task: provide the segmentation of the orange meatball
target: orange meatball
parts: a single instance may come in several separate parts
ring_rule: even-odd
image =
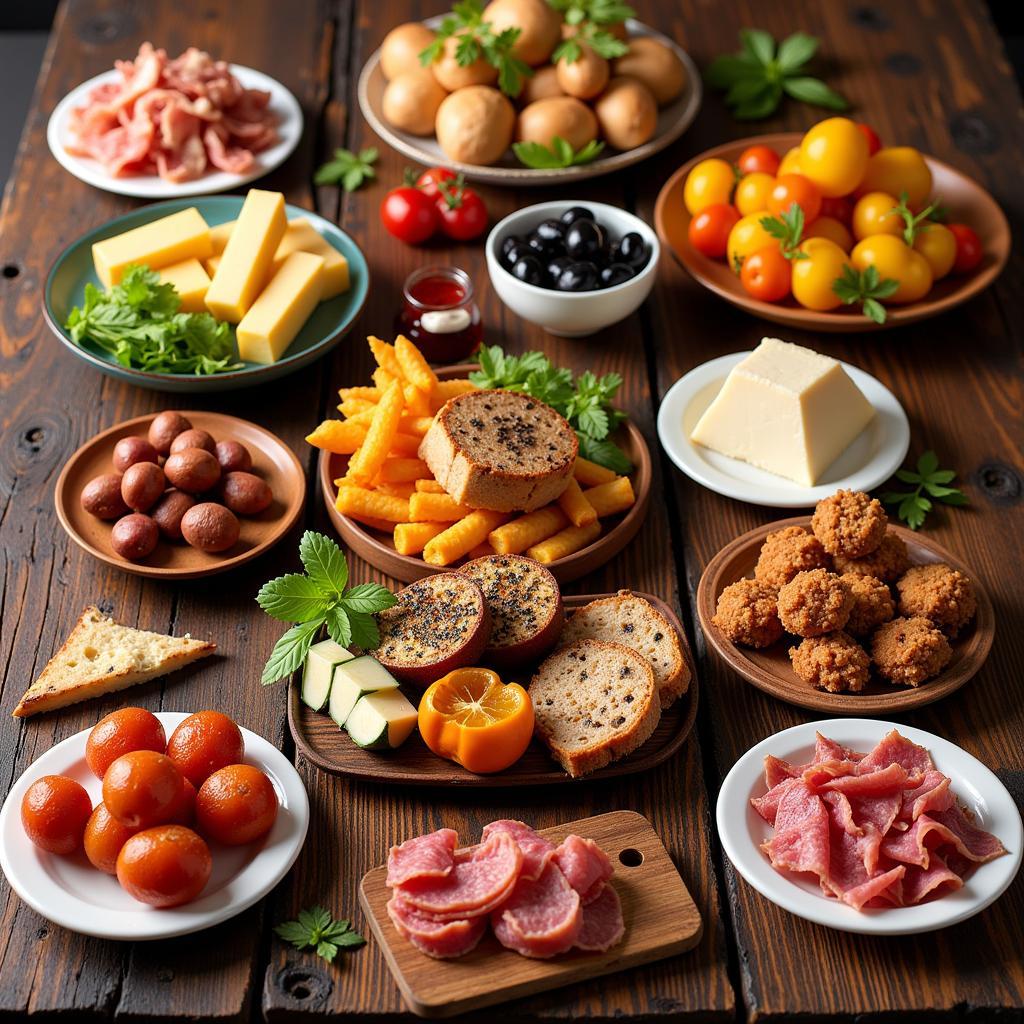
[[[206,710],[191,715],[180,723],[173,732],[167,744],[167,753],[185,776],[198,788],[214,772],[223,767],[240,762],[244,755],[244,741],[240,730],[233,720],[221,712]]]
[[[101,780],[112,762],[123,754],[138,750],[148,750],[164,753],[166,745],[166,736],[163,726],[153,713],[143,708],[127,707],[110,713],[98,722],[90,732],[86,746],[86,760],[93,773]]]
[[[196,800],[196,819],[199,830],[208,837],[226,845],[241,845],[262,837],[273,827],[278,811],[278,799],[272,783],[262,771],[247,764],[236,764],[221,769],[210,776],[201,787]]]
[[[203,890],[211,874],[212,862],[209,849],[203,839],[192,830],[179,825],[165,825],[138,832],[124,844],[117,858],[116,873],[119,883],[134,899],[158,908],[175,907],[194,900]]]

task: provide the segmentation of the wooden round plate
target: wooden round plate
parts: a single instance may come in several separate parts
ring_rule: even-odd
[[[781,155],[801,141],[802,133],[777,133],[726,143],[696,156],[676,171],[660,190],[655,207],[655,227],[663,244],[697,282],[747,312],[785,326],[829,332],[859,332],[894,327],[932,317],[963,303],[989,286],[1002,271],[1009,257],[1011,238],[1007,219],[991,195],[968,176],[931,156],[924,157],[933,175],[933,192],[950,212],[952,220],[968,223],[978,234],[985,254],[980,265],[968,275],[948,276],[936,284],[925,299],[907,306],[888,306],[886,322],[880,326],[850,306],[829,312],[817,312],[800,307],[791,297],[782,303],[771,303],[751,298],[736,275],[723,260],[714,260],[696,251],[688,241],[689,214],[683,202],[684,179],[699,161],[717,157],[733,164],[749,145],[766,144]]]
[[[615,439],[634,465],[632,480],[636,502],[625,514],[604,521],[614,524],[593,543],[570,556],[554,561],[547,566],[561,584],[576,580],[608,562],[632,540],[645,520],[650,498],[651,482],[651,462],[649,450],[642,433],[628,420],[618,430]],[[318,464],[318,475],[325,506],[332,523],[348,547],[374,567],[403,582],[413,582],[442,571],[419,557],[402,555],[396,552],[391,535],[382,533],[338,512],[335,506],[337,491],[333,481],[345,475],[349,457],[321,451]],[[460,378],[479,368],[477,364],[461,364],[436,370],[439,379]],[[459,562],[445,568],[456,568]]]
[[[132,435],[145,435],[156,413],[125,421],[98,434],[70,456],[57,481],[54,498],[58,520],[74,542],[101,561],[132,574],[161,579],[192,579],[220,573],[252,560],[277,543],[294,526],[304,506],[306,485],[303,468],[289,447],[269,431],[246,420],[223,414],[198,411],[181,411],[195,428],[208,431],[216,440],[235,440],[245,445],[253,458],[253,472],[267,482],[275,496],[272,505],[257,517],[239,517],[241,532],[236,546],[220,554],[206,554],[182,542],[173,544],[161,538],[155,551],[143,562],[131,562],[114,553],[109,540],[113,523],[97,519],[83,510],[79,497],[85,484],[97,475],[112,472],[112,450],[119,439]]]
[[[897,713],[932,703],[956,691],[975,675],[986,660],[993,641],[995,626],[993,606],[978,576],[941,546],[901,526],[888,527],[906,543],[912,564],[944,562],[968,575],[974,584],[978,606],[975,620],[952,641],[953,657],[944,672],[916,688],[897,688],[873,677],[865,690],[857,694],[834,694],[812,688],[798,678],[791,668],[788,651],[793,639],[786,637],[772,647],[761,650],[739,646],[726,639],[712,621],[720,593],[729,585],[745,577],[751,577],[766,534],[794,525],[810,528],[810,517],[802,516],[766,524],[740,536],[715,555],[704,570],[697,591],[697,613],[705,637],[726,663],[747,681],[775,697],[800,707],[840,715],[853,715]]]

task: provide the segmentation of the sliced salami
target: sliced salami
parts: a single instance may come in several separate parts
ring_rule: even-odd
[[[522,853],[523,861],[520,873],[521,878],[535,880],[539,878],[544,868],[554,853],[556,848],[550,841],[539,835],[523,822],[510,819],[503,819],[492,822],[484,827],[482,834],[483,842],[497,832],[506,832],[516,841]]]
[[[395,894],[387,904],[386,909],[398,932],[419,950],[429,956],[439,959],[459,957],[473,949],[487,930],[487,918],[483,916],[473,918],[442,921],[421,913],[411,906],[400,896]]]
[[[584,906],[582,924],[576,940],[576,947],[583,950],[604,952],[617,944],[623,937],[625,928],[620,899],[613,885],[605,883],[596,899]]]
[[[579,894],[569,883],[554,861],[549,861],[537,880],[520,879],[508,899],[492,914],[492,923],[497,937],[503,945],[531,958],[549,958],[572,949],[579,935],[582,923],[582,908]]]
[[[444,877],[450,873],[454,865],[455,853],[459,835],[453,829],[443,828],[432,833],[410,839],[389,851],[386,884],[391,888],[420,879]]]
[[[614,868],[606,853],[592,840],[569,834],[554,852],[554,860],[570,885],[579,895],[584,896],[592,891],[594,887],[609,880],[614,873]]]

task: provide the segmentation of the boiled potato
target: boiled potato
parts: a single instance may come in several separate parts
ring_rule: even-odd
[[[381,69],[386,79],[392,80],[414,67],[420,66],[419,54],[434,42],[435,32],[420,22],[410,22],[398,26],[389,32],[382,43],[380,62]]]
[[[520,29],[520,34],[512,48],[513,55],[533,66],[542,64],[548,60],[561,35],[561,19],[556,11],[544,0],[492,0],[483,12],[483,20],[491,25],[496,34],[511,27]]]
[[[603,138],[612,146],[621,150],[628,150],[647,142],[655,133],[657,126],[657,104],[651,91],[641,82],[623,75],[612,80],[605,91],[595,103],[594,108]]]
[[[519,141],[536,142],[550,148],[554,137],[559,136],[565,139],[575,151],[597,138],[598,124],[594,112],[582,102],[572,97],[562,96],[535,101],[523,109],[519,116],[517,126],[517,137]]]
[[[439,84],[449,92],[475,85],[489,85],[497,81],[498,71],[481,56],[467,66],[459,66],[455,55],[459,37],[452,36],[445,40],[444,49],[441,57],[430,66]]]
[[[384,117],[393,126],[403,131],[420,136],[432,135],[438,108],[447,94],[429,68],[416,67],[401,74],[391,80],[383,93],[382,106]]]
[[[453,92],[444,99],[438,111],[435,128],[438,142],[446,156],[453,161],[483,165],[495,163],[511,144],[515,122],[515,112],[509,100],[498,90],[487,86],[475,85]]]
[[[536,70],[532,76],[526,79],[517,100],[525,106],[539,100],[566,95],[558,83],[557,68],[551,64]]]
[[[584,100],[592,99],[600,95],[609,81],[610,73],[610,63],[584,43],[580,43],[582,52],[579,58],[571,63],[563,59],[557,63],[557,81],[562,90],[568,95]]]
[[[657,40],[649,37],[636,37],[629,42],[630,52],[613,62],[613,73],[617,76],[627,75],[645,84],[659,105],[667,104],[676,98],[684,89],[686,82],[685,68],[676,53],[669,47]]]

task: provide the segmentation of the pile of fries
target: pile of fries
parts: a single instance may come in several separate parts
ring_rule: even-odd
[[[523,554],[547,564],[568,556],[593,543],[603,531],[600,520],[626,511],[636,502],[630,479],[580,457],[568,487],[556,502],[527,514],[504,513],[458,505],[444,490],[418,455],[419,445],[440,408],[452,398],[477,388],[469,379],[439,380],[417,347],[402,335],[393,345],[372,336],[367,340],[377,364],[372,386],[340,388],[342,420],[326,420],[305,439],[315,447],[350,458],[345,476],[335,479],[337,511],[369,527],[391,535],[396,551],[407,556],[421,555],[425,562],[442,568],[467,557],[510,553]]]

